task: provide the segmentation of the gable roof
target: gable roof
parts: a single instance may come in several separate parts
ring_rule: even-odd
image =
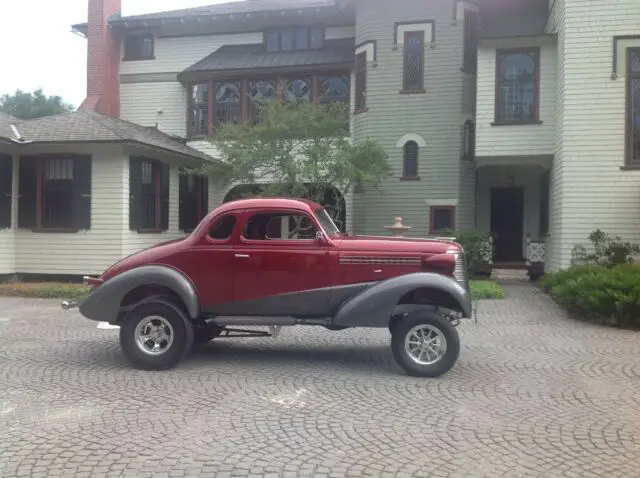
[[[147,127],[87,110],[79,110],[74,112],[55,115],[24,121],[20,121],[15,125],[23,141],[17,139],[10,128],[2,129],[2,121],[0,117],[0,139],[11,140],[12,144],[21,145],[37,143],[80,143],[84,142],[97,143],[131,143],[149,146],[167,152],[209,162],[216,162],[214,158],[186,145],[180,140],[152,127]]]
[[[214,52],[184,70],[177,76],[181,81],[187,79],[195,73],[217,71],[257,70],[279,68],[350,65],[353,61],[354,39],[327,40],[323,48],[315,50],[301,50],[270,52],[264,51],[264,44],[223,45]]]

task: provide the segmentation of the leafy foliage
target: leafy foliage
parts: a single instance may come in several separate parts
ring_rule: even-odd
[[[259,189],[252,191],[251,195],[303,197],[325,204],[327,192],[337,189],[343,194],[356,188],[376,188],[390,170],[387,153],[374,141],[368,139],[353,145],[349,137],[349,112],[347,104],[335,103],[317,106],[310,103],[293,104],[271,101],[260,104],[262,121],[255,125],[226,124],[217,130],[211,141],[229,167],[220,178],[228,183],[251,184],[262,183]]]
[[[464,248],[468,271],[470,276],[477,274],[480,270],[480,266],[488,262],[487,260],[490,255],[490,250],[488,244],[489,236],[476,229],[469,229],[458,232],[451,230],[444,230],[439,233],[443,236],[454,237],[456,241]]]
[[[12,95],[6,94],[0,97],[0,112],[11,115],[23,120],[27,120],[37,118],[63,113],[74,111],[74,106],[63,101],[61,97],[57,96],[48,96],[44,95],[42,89],[38,89],[31,93],[19,89]]]
[[[577,245],[573,248],[573,253],[576,259],[583,263],[599,265],[606,267],[611,267],[622,264],[629,264],[634,262],[633,256],[640,253],[640,245],[629,242],[625,242],[619,235],[611,236],[598,229],[591,233],[588,237],[592,244],[593,248],[593,252],[588,254],[584,247]]]
[[[541,279],[540,284],[544,291],[548,293],[561,305],[580,316],[597,322],[620,327],[640,327],[640,266],[632,264],[622,264],[610,266],[604,266],[593,264],[587,264],[573,267],[554,273],[548,273]]]

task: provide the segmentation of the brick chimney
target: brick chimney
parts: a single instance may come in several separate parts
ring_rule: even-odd
[[[121,0],[88,0],[88,29],[87,36],[88,40],[87,67],[87,97],[80,106],[80,109],[86,109],[114,117],[119,117],[120,111],[119,80],[119,69],[121,49],[119,40],[109,28],[108,23],[109,17],[121,14]]]

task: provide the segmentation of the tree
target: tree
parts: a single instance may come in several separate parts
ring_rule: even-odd
[[[341,198],[337,197],[355,189],[362,190],[378,187],[381,181],[390,171],[387,153],[375,141],[368,139],[354,144],[349,137],[349,105],[344,103],[333,103],[319,106],[308,103],[295,104],[270,101],[258,105],[258,114],[261,120],[249,125],[229,123],[217,130],[211,141],[220,153],[221,159],[230,166],[222,172],[222,179],[228,183],[255,185],[248,195],[299,197],[310,199],[328,207],[331,216],[337,219],[342,213]]]
[[[70,104],[66,103],[58,96],[47,96],[43,94],[42,89],[38,89],[31,93],[18,89],[13,95],[6,94],[0,97],[0,112],[14,116],[23,120],[27,120],[37,118],[73,111],[75,108]]]

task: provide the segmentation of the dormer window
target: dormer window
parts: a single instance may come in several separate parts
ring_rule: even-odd
[[[152,34],[148,33],[140,33],[136,34],[131,34],[126,36],[124,42],[124,61],[137,61],[154,59],[154,38]]]
[[[310,50],[322,48],[324,41],[324,31],[322,27],[315,26],[311,27],[302,26],[300,27],[292,27],[273,29],[265,32],[265,47],[268,52],[303,50]]]

